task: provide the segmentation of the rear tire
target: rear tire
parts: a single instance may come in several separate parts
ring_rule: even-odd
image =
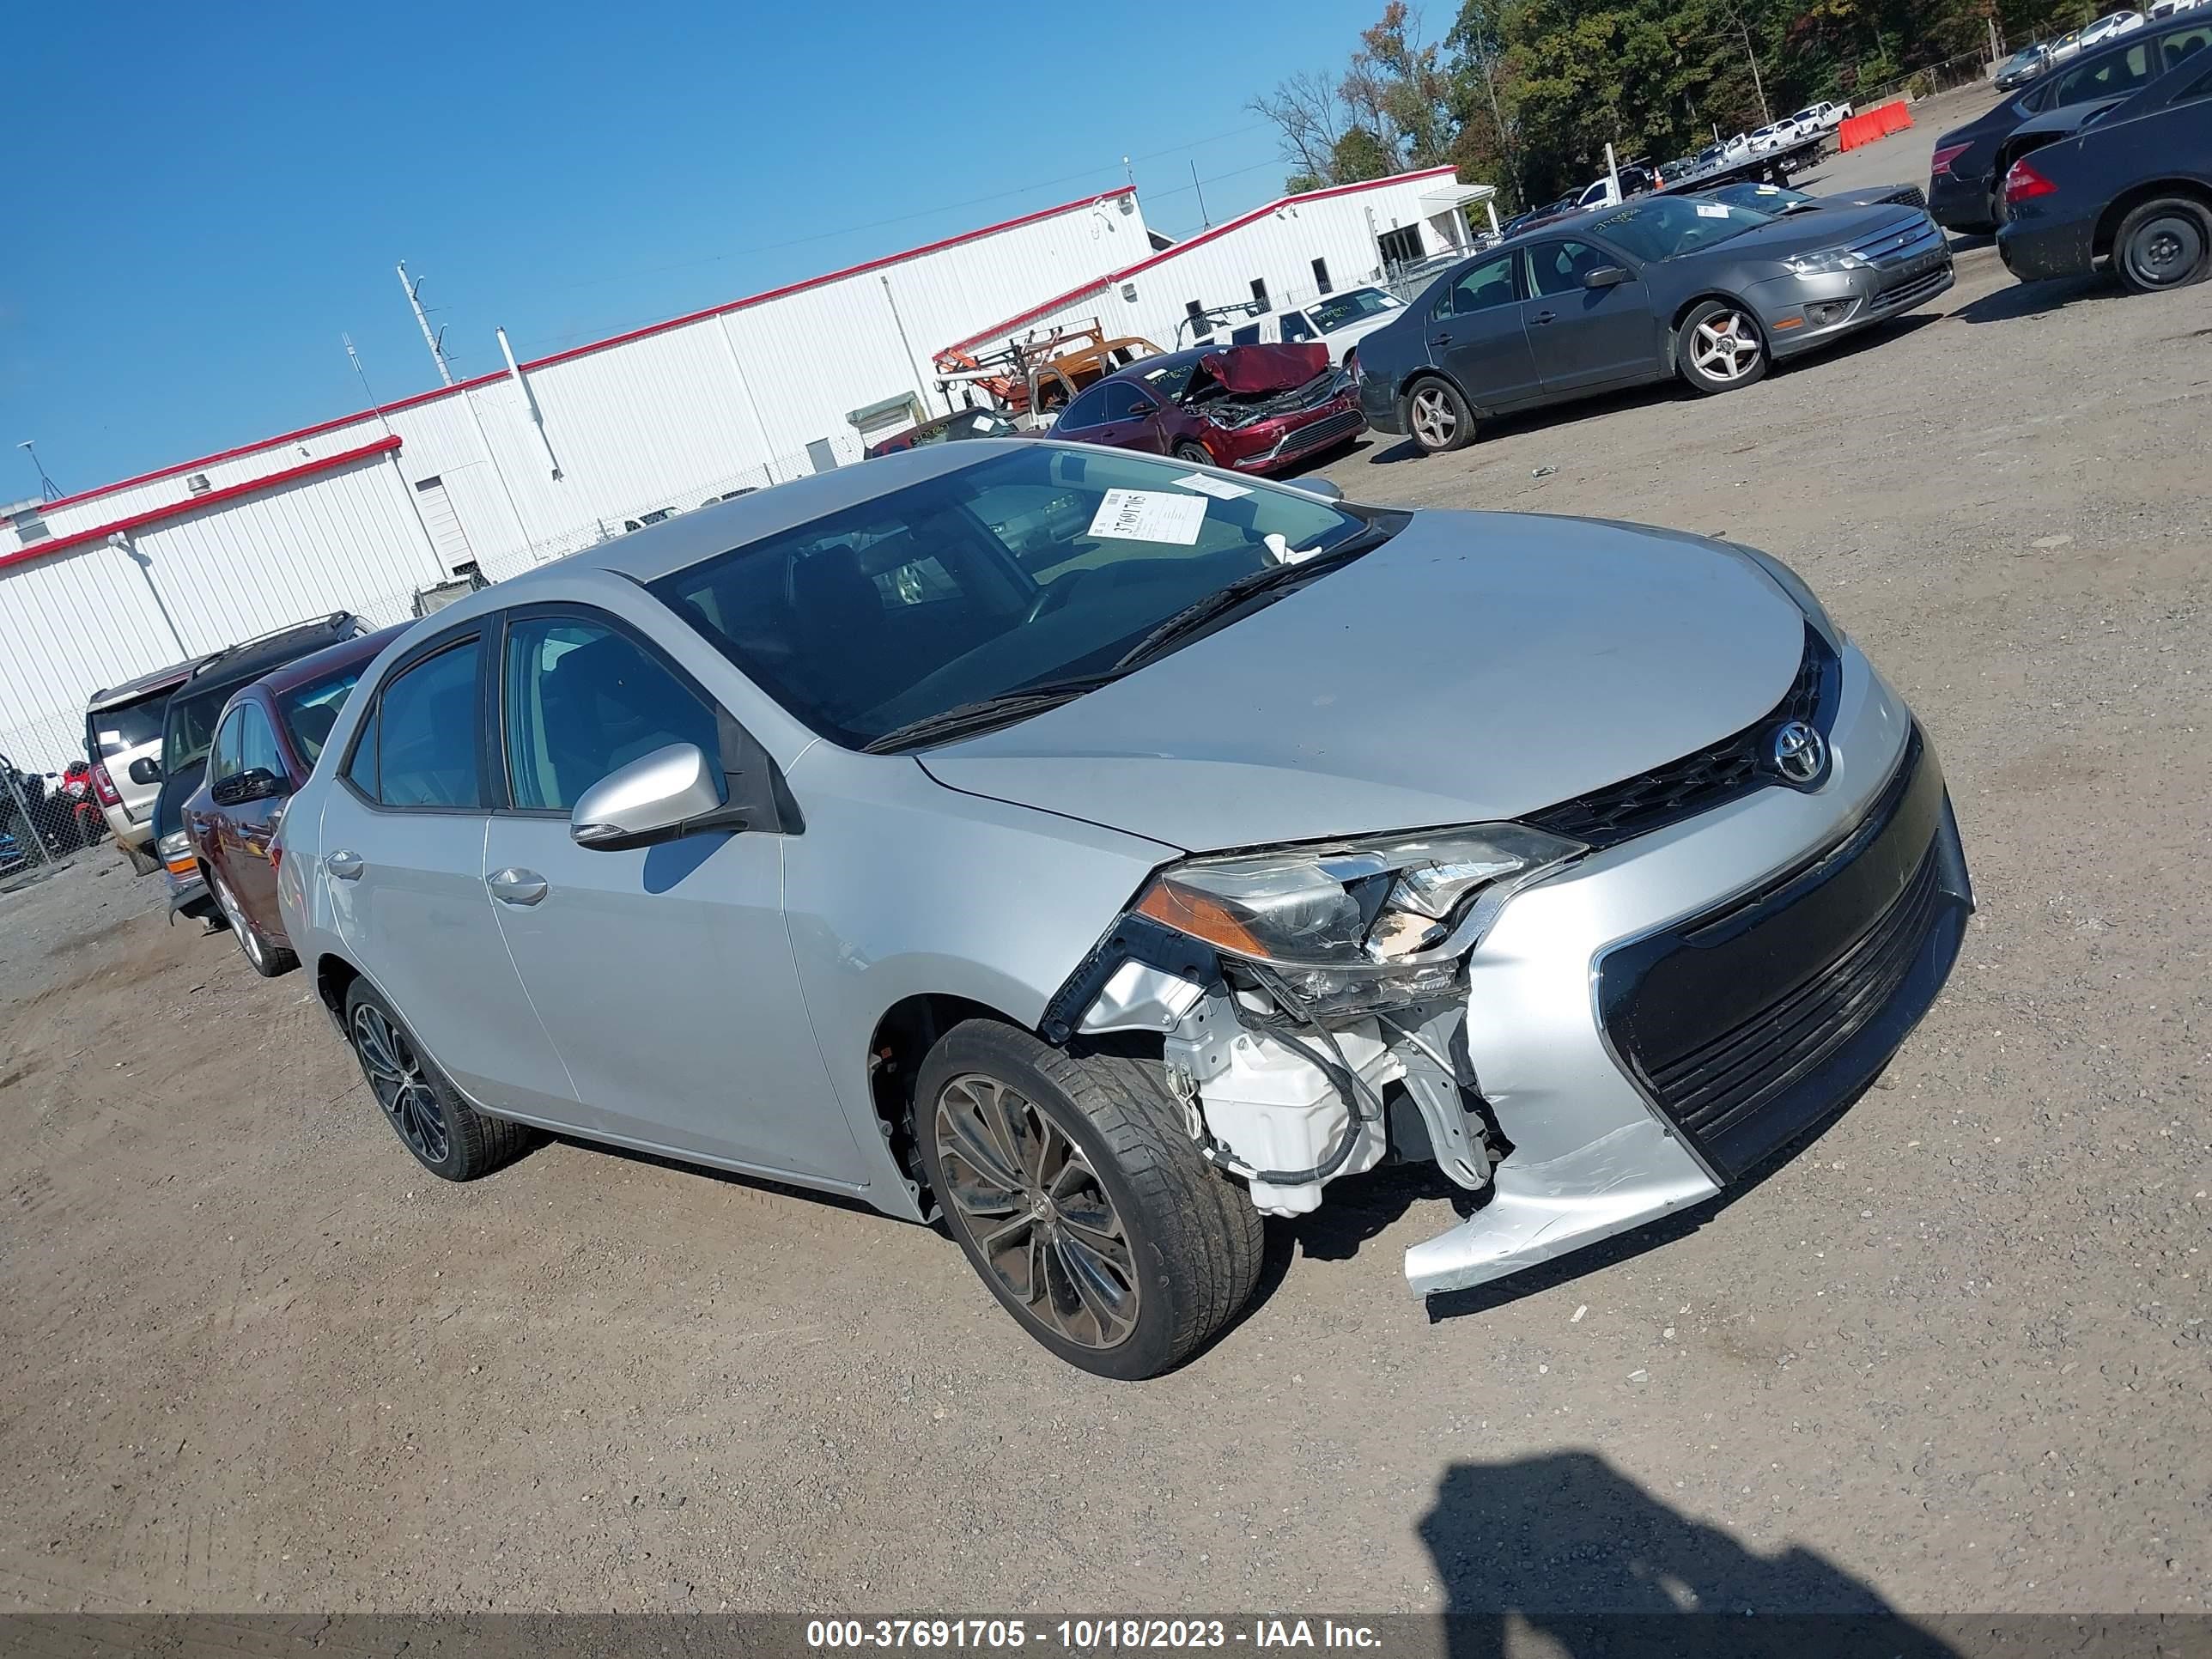
[[[162,867],[161,861],[149,852],[137,845],[124,843],[121,849],[135,877],[152,874]]]
[[[1706,301],[1686,315],[1677,332],[1676,362],[1683,380],[1698,393],[1708,396],[1736,390],[1763,380],[1769,366],[1766,345],[1755,318],[1747,307],[1732,301]]]
[[[388,1003],[363,980],[356,978],[348,990],[345,1005],[346,1031],[372,1092],[389,1124],[423,1168],[444,1179],[459,1182],[475,1179],[496,1170],[532,1146],[538,1134],[531,1127],[477,1113],[417,1048],[413,1036]]]
[[[915,1128],[924,1171],[953,1237],[992,1293],[1034,1339],[1072,1365],[1117,1381],[1150,1378],[1179,1365],[1227,1326],[1249,1299],[1261,1267],[1262,1222],[1246,1194],[1201,1158],[1154,1064],[1118,1054],[1073,1055],[1004,1023],[971,1019],[949,1031],[927,1057],[917,1076]]]
[[[2185,197],[2165,197],[2145,202],[2130,211],[2122,222],[2112,243],[2112,270],[2124,288],[2139,294],[2162,292],[2202,282],[2212,272],[2212,216],[2203,204]]]
[[[1414,381],[1407,396],[1407,428],[1414,442],[1425,453],[1433,455],[1462,449],[1474,441],[1476,420],[1464,398],[1449,382],[1431,376]]]

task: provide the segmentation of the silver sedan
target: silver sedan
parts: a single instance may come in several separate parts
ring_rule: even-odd
[[[544,1129],[815,1188],[946,1227],[1000,1304],[1054,1353],[1103,1376],[1140,1378],[1174,1366],[1237,1318],[1259,1275],[1263,1217],[1310,1212],[1337,1182],[1387,1162],[1427,1162],[1485,1203],[1406,1259],[1417,1292],[1491,1281],[1717,1194],[1847,1103],[1938,994],[1972,901],[1941,769],[1912,716],[1794,574],[1745,547],[1613,523],[1360,507],[1305,489],[1069,443],[985,441],[918,449],[698,511],[504,582],[425,618],[368,672],[282,823],[277,858],[287,931],[393,1130],[426,1169],[457,1181],[495,1170]]]

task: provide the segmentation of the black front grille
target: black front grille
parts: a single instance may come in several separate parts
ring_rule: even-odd
[[[1671,1062],[1647,1073],[1649,1085],[1678,1124],[1704,1143],[1715,1140],[1839,1048],[1881,1012],[1905,976],[1934,917],[1939,897],[1936,853],[1931,848],[1905,890],[1857,940],[1806,982]]]
[[[1723,1176],[1735,1179],[1844,1103],[1878,1071],[1932,1000],[1955,957],[1972,897],[1937,763],[1915,729],[1887,787],[1844,839],[1745,896],[1606,953],[1598,966],[1600,1014],[1614,1053],[1675,1127]]]
[[[1783,722],[1802,720],[1826,734],[1832,722],[1841,669],[1833,651],[1821,635],[1808,625],[1799,672],[1781,701],[1759,720],[1711,745],[1626,780],[1530,815],[1525,822],[1595,848],[1613,845],[1710,811],[1778,781],[1765,763],[1770,734]]]
[[[1907,307],[1941,290],[1953,275],[1951,262],[1947,261],[1923,276],[1875,295],[1869,308],[1876,312],[1885,312]]]
[[[1918,185],[1907,185],[1881,198],[1881,204],[1899,204],[1924,209],[1926,205],[1925,195]]]

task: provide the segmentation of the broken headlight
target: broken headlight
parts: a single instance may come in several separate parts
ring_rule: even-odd
[[[1416,1001],[1443,994],[1457,984],[1462,959],[1511,893],[1586,851],[1581,843],[1506,822],[1226,857],[1200,857],[1170,867],[1153,878],[1134,907],[1137,914],[1205,943],[1228,957],[1264,964],[1308,1003],[1341,1008]]]

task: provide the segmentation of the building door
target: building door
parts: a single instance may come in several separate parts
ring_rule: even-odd
[[[831,441],[827,439],[818,439],[807,442],[806,453],[815,473],[823,473],[835,469],[838,465]]]
[[[415,482],[418,507],[443,568],[450,573],[475,560],[475,556],[439,475]]]

